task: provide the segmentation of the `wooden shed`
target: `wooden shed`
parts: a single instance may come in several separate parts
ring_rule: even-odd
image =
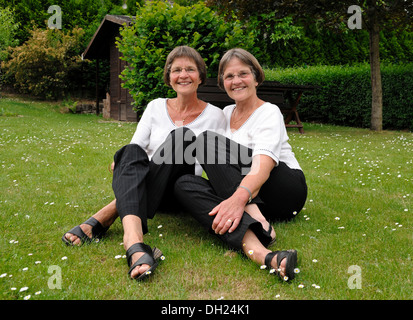
[[[129,25],[133,17],[120,15],[106,15],[94,35],[83,54],[83,59],[95,60],[99,61],[103,59],[110,63],[110,80],[109,91],[106,95],[107,99],[104,100],[103,116],[112,118],[116,120],[127,121],[137,121],[137,113],[133,111],[132,102],[133,100],[127,89],[121,88],[121,80],[119,76],[123,69],[125,68],[126,62],[120,59],[121,54],[116,46],[116,38],[120,35],[119,31],[123,24]],[[99,92],[97,87],[96,97],[98,105]],[[97,67],[96,75],[98,81],[99,71]]]

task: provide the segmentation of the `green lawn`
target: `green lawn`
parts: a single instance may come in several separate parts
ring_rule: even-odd
[[[66,247],[60,239],[64,232],[82,222],[112,199],[110,164],[117,149],[129,142],[137,124],[106,121],[94,115],[61,114],[59,105],[5,97],[0,99],[0,245],[1,249],[0,284],[0,300],[97,299],[258,299],[262,300],[307,299],[412,299],[412,259],[413,135],[408,132],[389,132],[375,133],[368,130],[305,123],[305,135],[300,135],[296,129],[289,129],[290,141],[307,178],[309,193],[305,208],[292,223],[274,225],[278,240],[273,250],[294,248],[298,251],[300,272],[292,282],[284,283],[238,253],[230,251],[216,239],[207,233],[187,214],[159,213],[149,224],[149,233],[145,239],[148,244],[159,247],[166,257],[149,282],[141,283],[129,280],[122,242],[122,228],[118,219],[110,230],[106,238],[100,242],[78,248]]]

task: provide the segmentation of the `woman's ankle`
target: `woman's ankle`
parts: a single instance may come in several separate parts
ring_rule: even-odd
[[[110,227],[114,222],[117,219],[118,215],[116,207],[116,200],[115,200],[110,203],[101,209],[96,213],[92,216],[100,222],[103,227]]]
[[[256,204],[248,204],[245,208],[245,212],[246,212],[253,218],[262,224],[264,228],[264,225],[268,226],[268,222],[261,212],[259,208]]]

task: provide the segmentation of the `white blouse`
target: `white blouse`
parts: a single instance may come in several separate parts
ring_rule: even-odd
[[[286,130],[282,113],[276,105],[266,102],[256,109],[238,130],[232,131],[230,127],[230,120],[236,105],[229,105],[223,109],[226,119],[226,136],[231,139],[240,144],[250,148],[253,150],[252,156],[259,155],[266,155],[275,160],[277,167],[280,161],[285,163],[292,169],[302,169],[296,159],[291,147],[288,142],[289,138]]]
[[[147,106],[138,124],[135,132],[130,143],[133,144],[137,144],[147,152],[149,159],[150,159],[158,148],[165,140],[170,132],[179,127],[171,120],[167,107],[167,98],[159,98],[150,102]],[[208,104],[200,115],[190,123],[183,125],[192,130],[196,136],[206,130],[209,130],[221,133],[226,129],[226,121],[222,110],[215,106]],[[195,175],[202,175],[202,168],[197,161],[195,167]]]

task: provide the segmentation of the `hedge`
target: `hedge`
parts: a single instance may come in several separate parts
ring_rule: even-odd
[[[302,121],[327,123],[331,124],[366,128],[370,127],[371,109],[371,90],[370,67],[367,63],[356,66],[316,66],[275,70],[265,69],[266,80],[278,81],[284,84],[314,85],[319,87],[314,90],[303,94],[299,106],[299,113]],[[413,63],[402,65],[382,64],[381,68],[383,95],[383,129],[413,130],[413,73]]]

